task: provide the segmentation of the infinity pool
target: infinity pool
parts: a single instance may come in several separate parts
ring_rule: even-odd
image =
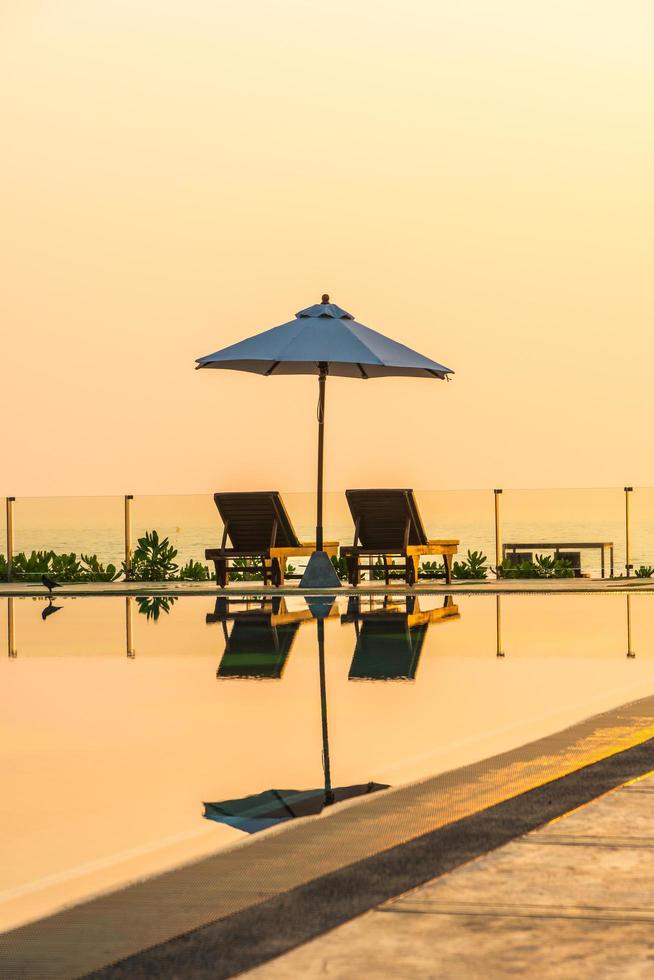
[[[229,846],[246,844],[250,837],[240,829],[204,818],[204,802],[238,799],[273,787],[302,790],[323,786],[326,752],[333,787],[373,783],[397,786],[483,759],[559,730],[589,716],[654,692],[654,600],[649,596],[443,596],[345,598],[310,607],[300,594],[291,597],[142,599],[114,597],[0,600],[0,636],[6,639],[5,655],[0,661],[0,760],[3,788],[0,806],[0,928],[7,928],[93,894]],[[324,657],[319,653],[318,636],[324,629]]]

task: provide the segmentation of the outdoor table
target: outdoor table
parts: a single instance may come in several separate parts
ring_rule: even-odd
[[[503,561],[508,552],[515,552],[524,550],[539,551],[554,551],[557,558],[560,551],[579,550],[599,550],[601,559],[601,577],[605,578],[605,558],[607,548],[609,553],[609,561],[610,575],[612,579],[614,572],[614,542],[607,542],[509,542],[502,544],[502,555]]]

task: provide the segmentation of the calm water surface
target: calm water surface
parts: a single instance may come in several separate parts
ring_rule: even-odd
[[[0,600],[0,637],[6,646],[0,662],[0,764],[4,788],[0,808],[0,928],[6,928],[87,896],[224,847],[245,844],[250,837],[232,826],[203,819],[204,803],[244,797],[271,788],[309,789],[323,786],[323,749],[328,748],[333,786],[374,782],[396,786],[497,754],[654,691],[654,599],[648,596],[493,596],[418,597],[413,605],[398,595],[340,601],[312,611],[301,595],[285,599],[225,600],[202,597],[157,601],[108,597],[57,599],[54,612],[45,599]],[[322,685],[316,614],[325,616]]]

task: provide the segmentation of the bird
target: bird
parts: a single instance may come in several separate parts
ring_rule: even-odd
[[[53,588],[60,588],[61,585],[52,579],[50,579],[47,575],[43,575],[41,579],[42,583],[48,590],[51,596]]]
[[[49,604],[42,612],[42,619],[45,620],[51,615],[58,611],[63,607],[57,606],[53,604],[51,598]]]

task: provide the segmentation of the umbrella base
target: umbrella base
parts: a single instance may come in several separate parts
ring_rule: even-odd
[[[325,551],[315,551],[311,556],[299,584],[299,589],[308,588],[339,588],[341,584],[340,580],[329,557]]]

